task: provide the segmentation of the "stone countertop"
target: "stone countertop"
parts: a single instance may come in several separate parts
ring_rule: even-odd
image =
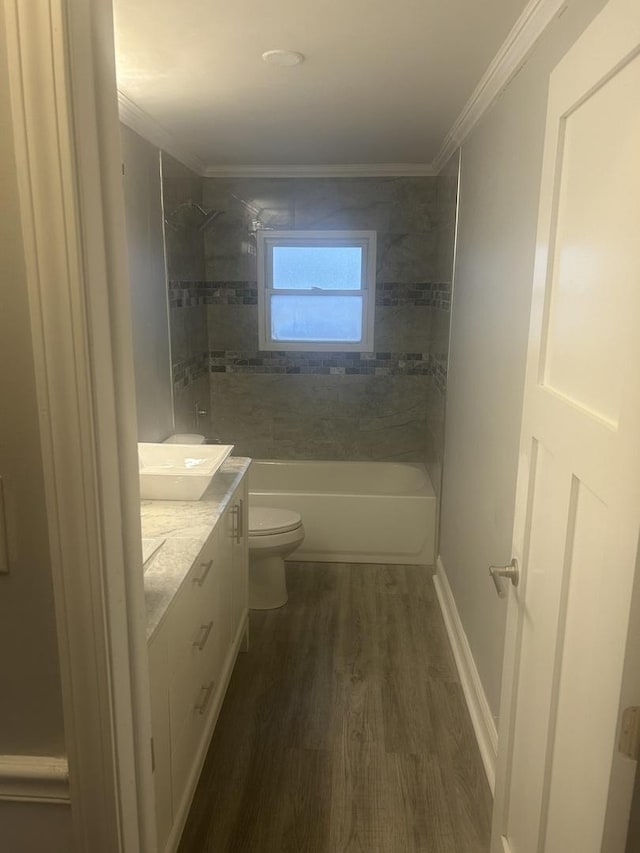
[[[251,464],[251,460],[243,457],[228,457],[214,477],[208,489],[199,501],[173,501],[141,500],[141,523],[143,539],[161,538],[167,540],[151,559],[144,574],[147,638],[148,642],[163,618],[170,604],[228,504],[235,489]]]

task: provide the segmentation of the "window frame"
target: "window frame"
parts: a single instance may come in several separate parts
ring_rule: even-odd
[[[376,230],[337,230],[331,231],[309,230],[259,230],[257,234],[257,268],[258,290],[259,348],[263,351],[310,352],[373,352],[375,311],[376,265]],[[271,335],[271,295],[288,295],[305,296],[356,296],[362,299],[362,340],[357,342],[337,341],[290,341],[274,340]],[[277,246],[336,247],[341,245],[362,247],[361,289],[357,290],[314,290],[273,288],[273,248]]]

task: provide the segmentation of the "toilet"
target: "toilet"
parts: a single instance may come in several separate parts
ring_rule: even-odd
[[[258,506],[249,506],[249,608],[261,610],[274,609],[283,606],[288,600],[286,584],[284,560],[303,542],[305,534],[301,515],[293,510]]]

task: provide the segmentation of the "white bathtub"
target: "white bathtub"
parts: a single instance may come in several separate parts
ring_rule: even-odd
[[[289,559],[306,561],[393,563],[431,565],[434,561],[436,498],[425,467],[417,463],[290,461],[268,461],[254,460],[249,473],[250,500],[252,504],[272,507],[291,508],[301,513],[306,533],[305,541]]]

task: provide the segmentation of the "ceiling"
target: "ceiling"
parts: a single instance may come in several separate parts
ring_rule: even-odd
[[[118,86],[120,91],[204,165],[211,167],[247,165],[284,166],[358,164],[430,164],[438,154],[446,135],[526,5],[526,0],[312,0],[275,0],[249,3],[215,0],[114,0]],[[261,60],[262,53],[279,47],[304,53],[306,62],[294,67],[269,66]]]

